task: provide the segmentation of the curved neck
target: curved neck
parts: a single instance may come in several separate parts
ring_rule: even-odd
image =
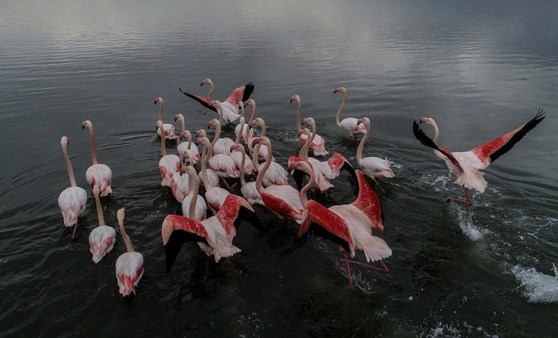
[[[159,105],[159,112],[158,119],[162,121],[163,121],[163,102],[160,102]]]
[[[187,138],[188,142],[187,149],[190,150],[192,145],[192,138],[191,133],[187,133]]]
[[[192,197],[189,208],[189,213],[188,217],[193,218],[195,218],[195,210],[197,202],[198,196],[199,182],[199,178],[195,175],[190,175],[189,179],[189,183],[191,191]]]
[[[127,252],[134,252],[134,248],[130,239],[126,232],[124,227],[123,220],[120,220],[119,218],[118,222],[121,235],[126,246]]]
[[[64,156],[65,162],[69,177],[71,186],[74,187],[76,187],[77,186],[73,169],[68,153],[66,145],[62,145],[64,146],[62,147]]]
[[[207,190],[211,187],[207,174],[207,164],[209,147],[204,144],[202,150],[201,170],[202,174],[202,179],[205,189]]]
[[[266,128],[267,130],[265,122],[264,123],[262,119],[262,122],[260,124],[261,132],[260,136],[263,137],[267,136],[266,135]]]
[[[266,172],[270,166],[271,165],[272,157],[272,152],[271,145],[268,145],[268,150],[265,163],[262,169],[258,171],[258,173],[256,181],[256,186],[257,190],[260,194],[262,193],[264,189],[262,183]],[[255,146],[260,147],[260,143]],[[255,156],[257,155],[256,153]]]
[[[221,106],[217,107],[216,108],[216,109],[219,115],[219,122],[221,125],[224,121],[224,117],[223,110]]]
[[[163,126],[161,123],[161,126],[159,128],[161,132],[161,138],[160,136],[161,142],[160,149],[161,153],[161,157],[167,156],[166,155],[166,151],[165,138],[164,134],[165,135]]]
[[[252,109],[252,110],[250,118],[248,122],[252,121],[252,119],[253,121],[256,115],[256,103],[254,102],[251,103]]]
[[[302,118],[301,103],[298,101],[296,101],[297,107],[297,111],[296,128],[297,132],[299,132],[303,129],[301,128]]]
[[[96,143],[94,134],[94,130],[92,126],[90,128],[89,126],[91,145],[91,154],[92,164],[98,164],[98,161],[96,151]]]
[[[214,145],[220,137],[221,133],[221,123],[219,122],[220,123],[216,125],[215,129],[215,133],[214,138],[211,143],[210,146],[211,146],[210,149],[211,150],[210,153],[212,156],[212,150]]]
[[[310,145],[313,141],[315,137],[316,133],[316,127],[314,123],[311,127],[312,127],[312,130],[310,138],[309,136],[305,143],[301,149],[299,153],[299,157],[306,161],[308,160],[308,153]]]
[[[185,122],[183,116],[181,119],[180,117],[181,129],[181,133],[185,131]]]
[[[210,88],[207,96],[211,98],[214,92],[214,86],[212,82],[208,84]]]
[[[341,127],[341,123],[340,120],[341,114],[345,104],[346,100],[347,93],[345,91],[343,94],[342,101],[338,110],[336,114],[336,122],[337,126]]]
[[[105,222],[102,207],[98,193],[94,193],[95,200],[98,218],[98,225],[100,226],[105,225]]]
[[[312,170],[307,171],[307,172],[309,175],[309,179],[305,186],[304,186],[300,192],[300,198],[303,206],[306,207],[308,202],[307,193],[309,189],[310,189],[315,179],[314,174]]]
[[[366,125],[365,123],[366,131],[366,133],[365,134],[361,140],[357,149],[356,159],[359,164],[362,160],[362,155],[365,143],[366,143],[369,137],[371,130],[371,129],[370,125]]]
[[[252,161],[255,169],[258,170],[259,164],[259,154],[260,144],[258,144],[254,147],[252,155]]]
[[[244,120],[242,117],[240,120],[240,132],[236,135],[235,144],[239,144],[240,142],[241,136],[243,135],[244,129],[244,124],[245,126]]]

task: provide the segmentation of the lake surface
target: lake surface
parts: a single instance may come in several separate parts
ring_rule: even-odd
[[[0,2],[0,129],[2,136],[0,171],[0,336],[8,336],[314,336],[556,336],[558,329],[558,282],[552,265],[558,263],[558,128],[556,91],[558,84],[558,2],[493,1],[164,1],[22,1]],[[184,113],[188,130],[203,129],[215,114],[180,93],[177,88],[206,95],[198,83],[207,77],[215,81],[216,98],[226,98],[232,89],[252,80],[258,115],[266,120],[277,161],[286,167],[287,157],[296,152],[295,108],[288,100],[294,93],[301,96],[304,114],[315,118],[330,152],[338,151],[355,163],[356,144],[335,123],[334,116],[341,99],[332,89],[343,85],[350,91],[344,116],[370,117],[373,133],[365,149],[365,156],[387,157],[395,163],[396,178],[381,180],[385,230],[380,235],[393,250],[393,256],[385,260],[391,271],[384,274],[355,268],[356,288],[349,292],[344,271],[334,265],[341,254],[335,244],[317,237],[295,249],[296,224],[258,207],[260,218],[271,230],[263,234],[246,223],[239,228],[235,243],[243,252],[216,264],[191,243],[184,247],[173,269],[167,274],[160,232],[165,215],[181,212],[169,189],[159,186],[159,141],[154,132],[158,112],[152,101],[157,95],[165,98],[165,122],[171,122],[175,113]],[[86,213],[81,217],[77,241],[71,241],[57,204],[58,195],[69,185],[59,141],[64,134],[70,138],[69,150],[79,185],[91,192],[84,175],[91,162],[89,136],[80,126],[86,118],[94,122],[100,161],[113,169],[113,195],[102,199],[107,224],[116,226],[116,209],[125,207],[128,234],[145,259],[145,273],[134,298],[120,298],[114,272],[115,259],[126,249],[118,234],[116,247],[98,265],[91,262],[87,237],[97,223],[93,197],[89,196]],[[475,207],[471,213],[445,200],[448,195],[461,194],[442,161],[413,138],[412,121],[428,115],[438,120],[444,146],[456,151],[470,149],[529,121],[541,107],[548,113],[546,119],[505,155],[486,170],[487,191],[474,195]],[[355,184],[344,172],[321,200],[328,205],[349,203],[355,198]]]

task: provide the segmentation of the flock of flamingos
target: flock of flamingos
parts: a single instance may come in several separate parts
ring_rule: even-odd
[[[302,238],[311,234],[321,236],[341,245],[346,252],[337,264],[345,264],[351,289],[352,285],[350,265],[354,264],[380,271],[389,271],[382,260],[392,255],[392,251],[384,240],[372,234],[372,230],[382,232],[384,227],[380,200],[366,178],[394,177],[390,161],[376,157],[363,157],[363,149],[370,135],[370,118],[341,118],[347,97],[347,90],[341,86],[333,91],[343,96],[335,118],[336,124],[355,141],[358,134],[363,134],[356,151],[357,169],[339,152],[328,157],[324,138],[317,134],[315,120],[310,117],[303,118],[300,97],[296,94],[289,100],[297,106],[297,129],[300,148],[298,155],[289,157],[286,169],[274,160],[271,140],[266,135],[266,126],[262,117],[256,117],[256,103],[250,97],[254,89],[252,82],[234,89],[229,97],[223,102],[213,99],[213,82],[207,78],[200,83],[211,87],[207,97],[182,92],[217,113],[219,117],[208,121],[208,128],[215,128],[214,138],[210,141],[203,128],[195,132],[195,145],[192,133],[185,128],[184,116],[180,113],[174,117],[182,126],[178,134],[173,124],[163,123],[163,99],[159,96],[153,101],[159,108],[157,132],[161,139],[161,158],[159,162],[162,186],[169,187],[177,201],[182,204],[182,215],[167,215],[163,222],[161,231],[168,271],[174,262],[184,242],[194,240],[205,253],[216,261],[242,251],[233,244],[238,224],[244,220],[263,230],[252,206],[260,204],[279,216],[293,219],[298,225],[298,237]],[[482,193],[488,185],[481,171],[510,149],[528,132],[544,119],[544,111],[539,110],[534,118],[505,134],[466,152],[453,152],[439,145],[439,130],[433,118],[422,118],[419,122],[432,126],[435,134],[433,139],[426,135],[417,122],[413,121],[413,133],[420,143],[433,149],[435,154],[442,159],[465,193],[465,199],[448,198],[469,208],[474,203],[468,190],[473,189]],[[112,171],[107,165],[98,163],[94,131],[91,121],[86,120],[81,125],[90,132],[92,164],[86,172],[86,178],[93,191],[98,217],[98,225],[90,232],[89,243],[93,261],[97,263],[112,249],[116,241],[116,230],[105,224],[100,198],[111,193]],[[116,275],[120,293],[124,296],[132,295],[143,274],[143,256],[135,250],[124,228],[125,209],[117,211],[119,229],[127,250],[116,260]],[[65,226],[74,227],[72,237],[74,239],[79,216],[85,212],[87,192],[77,185],[67,150],[68,137],[62,136],[61,143],[71,186],[61,193],[58,200]],[[346,170],[357,179],[359,193],[352,203],[327,207],[307,195],[310,190],[324,191],[334,186],[329,182],[339,176],[342,170]],[[235,130],[236,139],[221,137],[221,126],[238,121]],[[367,263],[378,261],[380,265],[365,264],[347,258],[355,256],[355,250],[363,250]],[[230,192],[229,181],[239,178],[242,196]],[[177,154],[167,154],[166,140],[177,140]],[[292,175],[298,188],[288,185],[288,175]],[[248,122],[244,117],[245,108],[252,110]],[[213,216],[206,218],[208,206]],[[200,183],[206,194],[199,194]],[[321,159],[309,156],[310,150]],[[199,173],[194,167],[199,162]],[[255,175],[255,181],[246,181]],[[202,145],[201,155],[197,143]]]

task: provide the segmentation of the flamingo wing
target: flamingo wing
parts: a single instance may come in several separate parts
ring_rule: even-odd
[[[357,178],[359,191],[357,199],[351,204],[365,213],[368,218],[372,223],[377,230],[382,231],[384,227],[383,222],[383,214],[382,210],[381,203],[377,195],[371,187],[366,179],[366,177],[361,170],[356,170],[356,174]]]
[[[216,215],[225,228],[227,235],[230,235],[233,231],[236,233],[235,229],[239,226],[241,222],[245,220],[253,225],[258,229],[264,231],[263,226],[260,221],[251,205],[243,198],[237,195],[231,194],[226,199]]]
[[[483,144],[471,150],[483,163],[485,168],[491,163],[508,151],[530,131],[534,128],[545,118],[545,114],[544,110],[538,110],[537,114],[532,119],[513,130],[497,138]]]
[[[461,165],[457,159],[453,155],[451,151],[443,147],[439,147],[432,139],[427,136],[416,121],[413,121],[413,132],[417,140],[422,144],[433,149],[438,151],[444,155],[450,160],[452,164],[454,164],[461,173],[464,171]]]
[[[214,232],[208,230],[202,223],[190,218],[177,215],[168,215],[163,222],[161,231],[163,244],[165,248],[166,264],[166,271],[168,272],[174,263],[184,243],[188,241],[201,242],[212,247],[216,240],[216,236]]]
[[[230,95],[225,101],[229,103],[236,107],[237,107],[240,101],[244,102],[249,99],[249,98],[254,90],[255,86],[251,81],[247,84],[239,87],[233,90],[233,91]]]
[[[217,112],[216,108],[215,107],[211,105],[212,99],[206,96],[197,95],[182,91],[181,87],[180,89],[179,87],[180,92],[181,92],[188,97],[189,97],[195,100],[201,104],[205,107],[215,112]]]

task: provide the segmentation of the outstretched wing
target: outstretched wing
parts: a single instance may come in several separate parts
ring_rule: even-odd
[[[240,101],[244,102],[249,99],[254,90],[255,86],[251,81],[247,84],[239,87],[233,90],[229,97],[225,101],[229,103],[236,107],[237,107]]]
[[[417,140],[422,144],[433,149],[438,151],[444,155],[463,173],[463,169],[459,162],[453,155],[450,150],[443,147],[438,146],[432,139],[427,136],[416,121],[413,121],[413,132]]]
[[[539,109],[536,115],[532,119],[513,130],[495,139],[481,145],[471,150],[483,163],[485,167],[507,152],[529,132],[534,128],[545,118],[545,114],[544,110]]]
[[[212,99],[208,97],[204,96],[196,95],[186,92],[182,91],[181,87],[180,89],[179,87],[180,92],[181,92],[188,97],[189,97],[195,100],[201,104],[205,107],[215,112],[217,112],[216,108],[215,107],[211,105]]]
[[[242,197],[230,193],[226,198],[216,215],[217,218],[224,227],[227,235],[236,234],[236,227],[244,220],[245,220],[252,224],[258,229],[263,230],[263,226],[256,215],[254,210],[250,204]]]
[[[364,212],[376,230],[383,231],[384,227],[383,221],[384,221],[383,213],[381,203],[377,195],[368,182],[364,174],[360,169],[355,171],[357,178],[358,186],[359,190],[357,199],[351,204]]]

